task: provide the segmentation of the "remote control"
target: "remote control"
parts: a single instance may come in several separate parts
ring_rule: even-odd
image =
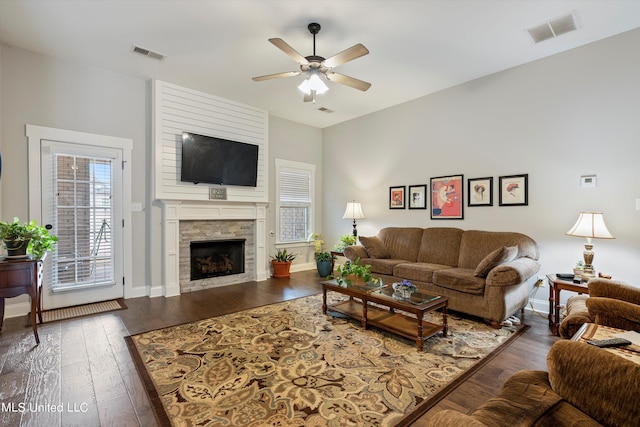
[[[587,343],[601,348],[615,347],[628,345],[632,344],[631,341],[627,340],[623,338],[610,338],[612,339],[592,340],[587,341]]]

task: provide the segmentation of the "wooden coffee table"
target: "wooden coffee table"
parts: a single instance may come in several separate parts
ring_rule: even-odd
[[[447,337],[447,321],[448,297],[432,295],[415,292],[408,298],[402,298],[394,294],[394,290],[389,286],[382,287],[378,286],[341,286],[334,280],[322,282],[323,292],[323,301],[322,310],[325,315],[327,310],[339,313],[360,321],[365,329],[370,325],[415,340],[418,351],[422,351],[424,340],[440,331]],[[423,320],[424,314],[442,308],[442,325],[435,324]],[[350,296],[348,300],[331,305],[327,305],[327,290]],[[396,309],[416,315],[416,318],[395,312]],[[375,306],[368,303],[374,303],[382,307]]]

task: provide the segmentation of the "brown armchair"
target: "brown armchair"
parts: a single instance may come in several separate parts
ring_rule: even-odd
[[[637,403],[637,397],[640,392],[640,365],[609,351],[575,341],[562,340],[556,342],[551,348],[547,358],[548,372],[538,371],[519,371],[512,375],[505,383],[499,396],[490,399],[469,415],[452,410],[445,410],[434,414],[426,424],[430,427],[447,427],[470,426],[478,427],[551,426],[636,426],[640,417],[640,407]]]
[[[640,289],[620,281],[599,278],[595,278],[588,281],[589,296],[584,295],[574,296],[567,301],[566,315],[559,328],[560,336],[564,338],[571,338],[584,323],[594,323],[626,330],[632,330],[640,332]]]

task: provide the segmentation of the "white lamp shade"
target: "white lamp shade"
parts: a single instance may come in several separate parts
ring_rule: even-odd
[[[357,202],[348,202],[347,205],[345,212],[343,216],[343,219],[361,219],[365,218],[361,207],[361,204]]]
[[[312,89],[318,94],[322,94],[326,92],[328,88],[320,78],[318,75],[317,71],[312,70],[309,78],[304,80],[298,87],[301,91],[310,96]]]
[[[566,234],[571,236],[591,238],[612,239],[614,238],[606,227],[603,216],[603,213],[597,212],[581,212],[577,221],[573,226]]]

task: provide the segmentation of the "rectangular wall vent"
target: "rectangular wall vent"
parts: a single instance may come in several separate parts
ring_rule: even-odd
[[[132,52],[140,54],[156,60],[163,60],[166,56],[162,54],[148,50],[138,46],[133,46],[132,51]]]
[[[576,17],[576,12],[574,11],[569,14],[537,26],[526,30],[533,42],[537,44],[543,41],[558,37],[558,36],[577,30],[578,28]]]

